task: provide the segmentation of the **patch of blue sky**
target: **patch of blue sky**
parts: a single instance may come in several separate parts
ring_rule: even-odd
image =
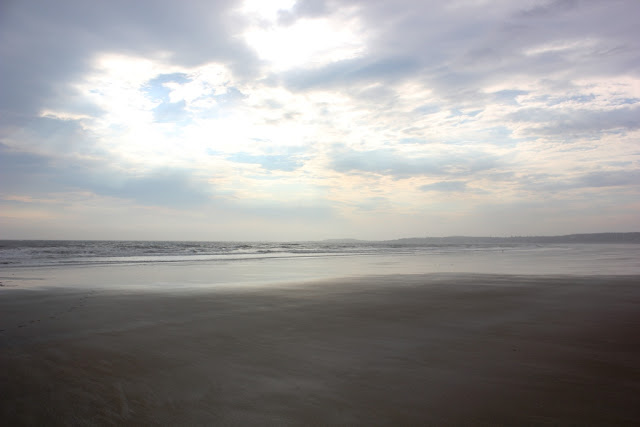
[[[505,126],[494,126],[479,130],[478,133],[482,142],[503,146],[514,146],[521,142],[526,140],[530,140],[532,138],[517,138],[513,136],[513,131],[509,128]]]
[[[273,173],[273,171],[267,170],[265,171],[261,171],[261,173],[257,174],[255,174],[245,175],[245,177],[252,180],[265,181],[281,181],[283,177],[279,174]]]
[[[116,136],[125,132],[128,130],[128,126],[124,124],[118,123],[110,123],[108,127],[109,130],[113,132],[114,136],[115,134]]]
[[[592,102],[596,97],[592,93],[588,95],[579,95],[567,97],[563,97],[553,98],[546,104],[549,106],[553,106],[569,102],[582,104]]]
[[[428,115],[436,113],[440,111],[440,107],[436,105],[432,104],[425,104],[414,109],[413,112],[423,115]]]
[[[226,92],[222,94],[217,95],[215,94],[211,96],[221,105],[228,104],[232,104],[240,100],[247,98],[247,95],[243,94],[240,90],[232,86],[228,86]]]
[[[187,74],[183,73],[172,73],[170,74],[161,74],[147,81],[142,90],[146,95],[152,99],[165,102],[169,100],[169,94],[171,90],[165,86],[166,83],[170,83],[186,84],[193,80],[189,78]]]
[[[615,105],[631,105],[635,104],[640,103],[640,98],[624,98],[616,100],[612,103]]]
[[[463,117],[461,116],[470,117],[474,117],[481,113],[484,110],[480,109],[471,111],[462,111],[457,108],[451,108],[449,117]]]
[[[153,109],[154,121],[160,123],[174,123],[183,126],[189,124],[191,121],[191,115],[186,109],[186,102],[182,100],[174,103],[168,102],[164,102]]]
[[[590,95],[579,95],[571,97],[569,97],[569,100],[574,102],[583,103],[587,103],[593,101],[597,97],[593,94],[588,94]]]
[[[304,162],[302,159],[286,155],[256,155],[240,152],[227,157],[228,160],[239,163],[256,164],[260,165],[263,169],[270,170],[276,170],[288,172],[294,171],[302,166]]]
[[[409,138],[402,138],[397,141],[398,143],[403,144],[424,144],[428,142],[423,138],[417,138],[411,137]]]
[[[300,146],[278,147],[274,147],[267,145],[263,146],[265,147],[261,147],[264,153],[268,155],[286,155],[290,156],[303,154],[309,152],[309,147],[305,146]],[[264,141],[269,144],[273,141]],[[301,158],[299,155],[297,158]]]

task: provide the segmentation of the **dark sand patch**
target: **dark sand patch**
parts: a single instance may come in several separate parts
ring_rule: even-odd
[[[380,276],[294,286],[171,292],[83,292],[75,290],[3,291],[0,301],[0,362],[2,369],[0,419],[6,425],[76,424],[389,425],[631,425],[640,421],[640,277],[558,277],[437,274],[408,276]]]

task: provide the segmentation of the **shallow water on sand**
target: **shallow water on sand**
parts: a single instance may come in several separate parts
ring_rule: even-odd
[[[1,384],[0,417],[7,425],[85,424],[98,425],[631,425],[640,417],[636,398],[640,385],[637,363],[640,346],[637,335],[640,273],[639,245],[567,245],[504,249],[489,248],[426,252],[231,260],[68,265],[5,268],[0,275],[0,364],[9,375]]]

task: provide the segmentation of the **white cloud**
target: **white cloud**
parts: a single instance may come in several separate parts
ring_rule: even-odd
[[[590,39],[569,40],[559,40],[534,46],[527,48],[524,52],[525,55],[530,56],[540,55],[553,53],[556,54],[566,54],[586,49],[592,49],[598,45],[598,41],[594,39]]]

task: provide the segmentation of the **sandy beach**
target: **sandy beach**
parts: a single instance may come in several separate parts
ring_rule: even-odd
[[[374,276],[263,286],[158,291],[61,288],[47,289],[2,288],[0,295],[0,362],[2,369],[0,419],[4,425],[98,424],[163,425],[632,425],[640,421],[640,279],[637,275],[604,277],[431,274]]]

